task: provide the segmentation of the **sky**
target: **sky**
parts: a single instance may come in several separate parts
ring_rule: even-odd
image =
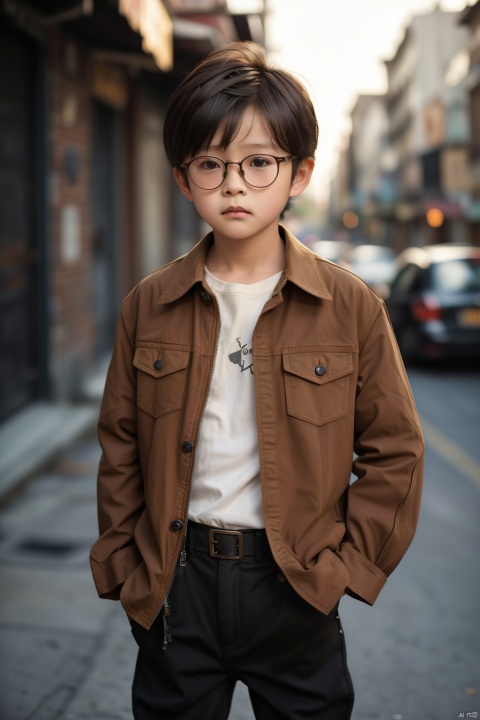
[[[314,102],[320,129],[320,136],[316,159],[316,167],[311,185],[312,194],[321,201],[327,200],[329,179],[335,174],[336,159],[344,137],[348,136],[350,127],[349,114],[359,93],[384,93],[387,89],[386,75],[383,61],[394,56],[412,16],[425,13],[438,5],[445,11],[459,11],[476,0],[346,0],[266,0],[267,15],[266,30],[266,43],[270,59],[275,63],[295,73],[305,84]]]

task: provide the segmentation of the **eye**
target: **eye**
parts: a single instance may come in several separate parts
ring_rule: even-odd
[[[260,169],[268,167],[275,162],[274,157],[266,155],[268,156],[252,156],[249,158],[250,162],[249,161],[249,166],[253,168]]]
[[[220,162],[216,159],[212,157],[203,157],[202,158],[198,158],[195,162],[196,167],[200,170],[206,171],[210,171],[220,169]]]

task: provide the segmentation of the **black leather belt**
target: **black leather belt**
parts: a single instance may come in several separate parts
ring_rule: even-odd
[[[245,557],[254,556],[260,559],[264,556],[268,548],[268,543],[265,530],[228,530],[211,527],[189,521],[187,535],[187,548],[191,551],[207,552],[212,558],[230,560],[240,560]]]

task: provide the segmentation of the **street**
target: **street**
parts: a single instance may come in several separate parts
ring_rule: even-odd
[[[423,503],[417,535],[403,562],[391,577],[373,609],[346,597],[340,605],[356,699],[352,720],[450,720],[461,717],[480,717],[480,560],[480,371],[444,365],[440,368],[410,367],[409,375],[427,440],[426,471]],[[137,651],[120,604],[97,599],[88,565],[88,550],[96,535],[95,475],[99,452],[93,432],[71,445],[51,466],[38,473],[0,512],[0,566],[3,586],[0,601],[0,664],[2,681],[0,720],[131,720],[130,686]],[[253,716],[245,687],[236,690],[230,720],[252,720]]]

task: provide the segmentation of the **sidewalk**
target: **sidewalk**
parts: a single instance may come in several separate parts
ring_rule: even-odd
[[[110,356],[104,356],[80,389],[81,402],[72,404],[55,402],[39,402],[33,403],[10,419],[0,425],[0,504],[4,502],[41,467],[52,459],[78,437],[95,426]]]
[[[130,691],[136,655],[136,647],[123,611],[118,603],[98,599],[88,566],[88,551],[97,534],[96,513],[96,470],[100,453],[93,430],[88,435],[71,442],[48,467],[32,476],[27,484],[0,509],[0,570],[2,578],[2,592],[0,596],[0,674],[3,683],[0,699],[0,720],[131,720]],[[245,690],[238,688],[230,720],[252,720],[253,716]]]

